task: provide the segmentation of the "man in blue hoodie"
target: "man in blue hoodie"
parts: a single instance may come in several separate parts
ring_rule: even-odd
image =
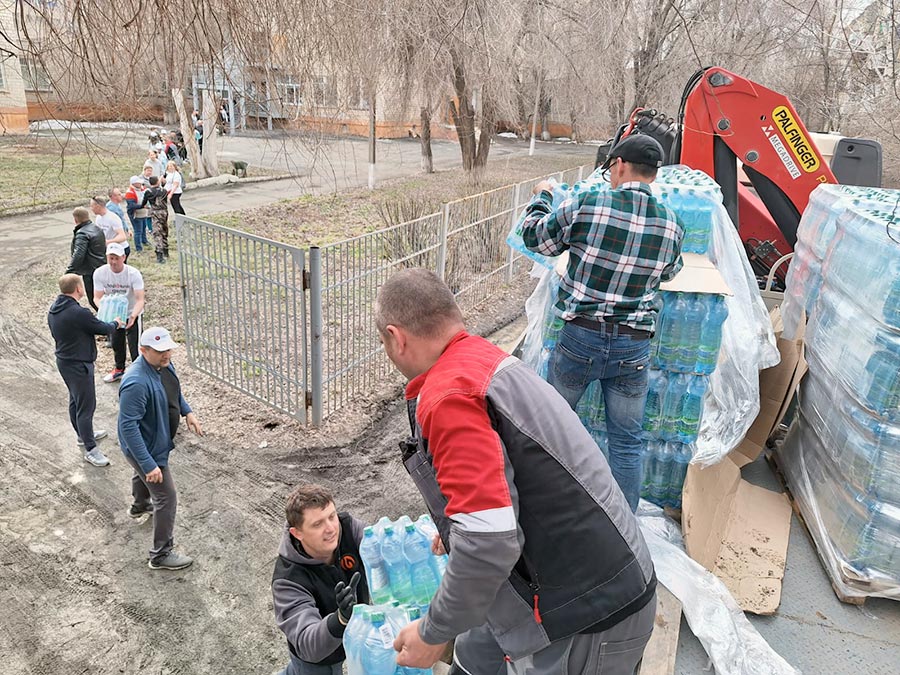
[[[201,425],[182,394],[180,383],[171,361],[171,351],[177,347],[166,328],[152,327],[142,332],[139,343],[141,355],[124,374],[119,391],[118,437],[124,456],[135,471],[132,481],[133,503],[129,511],[130,516],[138,518],[145,514],[152,514],[154,519],[154,536],[149,558],[149,568],[156,570],[178,570],[190,566],[194,560],[173,550],[173,535],[177,501],[174,481],[168,461],[180,419],[184,417],[188,428],[197,435],[203,435]]]
[[[96,398],[94,376],[94,362],[97,356],[95,335],[109,335],[122,325],[119,321],[108,323],[99,321],[91,311],[79,304],[85,293],[82,277],[74,272],[62,276],[58,282],[60,293],[50,308],[48,315],[48,324],[55,343],[55,352],[57,367],[67,387],[69,394],[69,414],[71,423],[76,433],[78,445],[85,448],[85,460],[97,467],[108,466],[109,460],[97,447],[97,440],[107,437],[107,431],[93,431],[93,416],[96,406]]]

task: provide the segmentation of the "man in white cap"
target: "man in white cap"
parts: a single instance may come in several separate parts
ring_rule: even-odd
[[[132,481],[133,502],[128,514],[135,519],[150,513],[154,519],[154,535],[149,557],[149,568],[156,570],[177,570],[191,566],[193,559],[172,550],[177,498],[169,460],[180,418],[184,417],[188,428],[197,435],[203,435],[201,425],[182,394],[180,382],[171,361],[171,352],[178,346],[164,327],[150,327],[140,335],[140,356],[123,377],[119,393],[118,439],[124,455],[135,471]]]
[[[138,358],[138,340],[142,326],[141,319],[145,298],[143,278],[139,270],[125,263],[125,250],[121,243],[109,243],[106,252],[107,263],[93,272],[94,301],[98,308],[103,297],[107,295],[126,295],[128,303],[128,313],[125,326],[117,329],[112,336],[112,344],[115,360],[115,368],[103,378],[104,382],[111,383],[119,380],[124,376],[126,359],[126,339],[128,344],[130,355],[133,362]]]
[[[147,234],[150,229],[150,222],[149,211],[141,207],[144,192],[146,188],[142,176],[131,176],[129,189],[125,192],[125,199],[127,206],[127,213],[132,225],[135,247],[138,252],[143,251],[143,246],[149,244]]]

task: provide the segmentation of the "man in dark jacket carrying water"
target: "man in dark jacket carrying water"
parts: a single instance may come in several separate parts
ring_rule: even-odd
[[[49,310],[48,323],[56,345],[55,350],[57,367],[69,391],[69,417],[78,439],[78,445],[85,448],[84,459],[95,466],[107,466],[110,462],[97,447],[97,441],[107,436],[107,431],[93,431],[93,416],[96,406],[96,398],[94,376],[94,362],[97,356],[95,335],[110,335],[122,322],[106,323],[98,320],[91,311],[78,303],[86,294],[81,275],[72,273],[64,275],[58,280],[60,293]]]
[[[290,653],[290,664],[278,675],[340,675],[345,657],[342,641],[344,631],[356,602],[369,603],[370,599],[359,549],[364,529],[363,523],[346,513],[337,513],[332,494],[320,485],[300,485],[289,495],[286,506],[286,525],[273,575],[272,590],[276,622],[286,637]]]

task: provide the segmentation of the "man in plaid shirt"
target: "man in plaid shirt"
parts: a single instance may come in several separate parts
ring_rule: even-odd
[[[653,196],[649,186],[663,162],[663,149],[657,141],[645,135],[630,135],[613,147],[603,169],[608,170],[611,191],[587,192],[563,202],[555,211],[551,208],[552,185],[545,180],[534,187],[535,196],[528,208],[522,236],[528,249],[550,257],[569,251],[568,266],[560,284],[556,310],[566,322],[551,358],[548,379],[574,409],[590,382],[600,380],[605,405],[611,470],[633,511],[637,508],[642,478],[642,423],[649,382],[650,346],[660,305],[659,284],[672,278],[682,268],[681,251],[683,228],[672,211]]]

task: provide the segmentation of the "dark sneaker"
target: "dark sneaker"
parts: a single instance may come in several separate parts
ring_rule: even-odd
[[[96,448],[93,449],[85,453],[84,458],[86,461],[97,467],[104,467],[110,465],[110,460],[101,452]]]
[[[150,569],[157,570],[180,570],[188,567],[193,563],[193,559],[187,556],[172,551],[162,557],[149,560],[148,564]]]
[[[123,369],[114,369],[104,377],[103,380],[106,383],[110,383],[115,382],[119,380],[123,377],[125,370]]]
[[[154,508],[152,504],[144,506],[133,505],[128,509],[128,515],[132,518],[136,519],[146,515],[152,516],[154,512]]]
[[[99,430],[94,432],[94,440],[97,441],[105,438],[108,436],[108,432],[105,430]],[[76,444],[80,447],[84,447],[85,443],[80,439],[78,439]]]

